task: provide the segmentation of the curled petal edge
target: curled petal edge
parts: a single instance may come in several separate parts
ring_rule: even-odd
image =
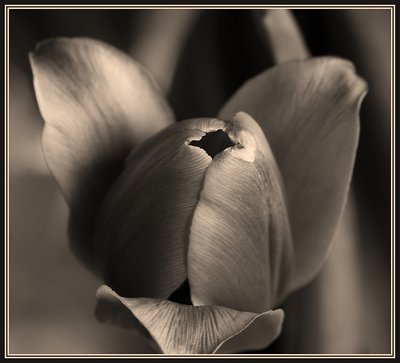
[[[136,321],[140,322],[157,344],[160,352],[173,355],[186,354],[201,354],[224,353],[260,349],[264,348],[270,344],[278,337],[281,331],[284,315],[282,310],[271,310],[260,314],[237,311],[220,306],[203,306],[199,307],[177,304],[167,300],[143,298],[125,298],[120,296],[107,286],[103,284],[97,291],[96,295],[97,299],[96,316],[99,321],[111,323],[126,328],[138,328]]]

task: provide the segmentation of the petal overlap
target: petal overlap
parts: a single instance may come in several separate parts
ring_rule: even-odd
[[[224,150],[215,157],[207,170],[199,202],[196,207],[191,226],[188,261],[188,273],[193,305],[220,305],[243,311],[261,312],[270,309],[287,292],[286,287],[291,278],[292,254],[292,242],[280,177],[271,151],[264,136],[258,133],[258,124],[245,113],[238,113],[225,130],[237,145]],[[240,269],[240,274],[235,273]]]
[[[125,298],[118,295],[107,286],[101,286],[97,292],[98,304],[96,310],[96,316],[101,321],[108,321],[118,325],[123,322],[125,328],[136,328],[136,318],[148,331],[160,348],[160,352],[170,354],[196,354],[231,353],[239,350],[262,349],[271,343],[280,333],[284,315],[282,310],[272,310],[260,314],[237,311],[221,306],[193,306],[177,304],[166,300],[143,298]],[[131,324],[127,324],[127,311],[132,313]]]
[[[310,281],[320,269],[326,258],[335,229],[345,204],[353,167],[358,140],[359,126],[358,114],[361,101],[366,92],[366,83],[357,76],[351,63],[341,59],[330,57],[321,57],[302,61],[290,61],[268,70],[248,81],[237,91],[221,110],[219,117],[223,119],[229,119],[239,110],[245,111],[259,122],[268,139],[283,179],[296,259],[295,264],[296,268],[291,289],[296,289]]]
[[[366,92],[366,83],[357,76],[351,63],[337,58],[324,57],[293,61],[289,59],[308,57],[307,50],[299,37],[290,12],[277,10],[264,18],[280,66],[268,70],[245,83],[223,107],[217,118],[200,118],[174,123],[174,115],[158,87],[143,67],[124,53],[99,41],[82,38],[60,38],[41,43],[30,57],[37,100],[44,120],[43,149],[48,164],[59,184],[70,208],[69,230],[71,247],[84,264],[101,275],[106,284],[98,289],[96,315],[99,320],[134,330],[149,341],[156,351],[169,354],[199,354],[240,352],[265,348],[280,334],[284,311],[274,310],[290,292],[308,283],[322,267],[347,197],[358,140],[360,103]],[[278,40],[295,40],[293,53]],[[279,29],[283,23],[290,32],[286,34]]]
[[[191,141],[200,139],[209,131],[214,131],[224,127],[225,122],[214,119],[193,119],[174,124],[158,133],[131,153],[127,159],[123,171],[108,193],[100,211],[96,230],[95,247],[98,263],[105,279],[118,293],[126,296],[167,298],[187,279],[187,253],[191,220],[203,185],[205,172],[212,160],[203,149],[189,145]]]
[[[36,95],[39,107],[45,122],[42,141],[44,154],[50,169],[56,178],[71,209],[70,225],[71,247],[86,264],[93,267],[91,246],[94,222],[97,210],[104,195],[121,169],[122,164],[129,151],[164,127],[174,122],[174,117],[170,107],[146,70],[129,56],[107,44],[92,39],[80,38],[56,38],[38,44],[36,51],[30,55]]]
[[[106,197],[100,212],[96,236],[96,250],[104,279],[120,294],[131,297],[145,297],[168,298],[188,277],[193,305],[221,305],[238,310],[260,312],[270,309],[286,292],[287,281],[291,278],[292,244],[281,180],[271,151],[256,122],[244,113],[238,113],[232,122],[213,119],[192,119],[173,125],[157,134],[133,152],[126,161],[124,170]],[[208,133],[217,130],[225,131],[233,145],[221,151],[212,159],[202,148],[191,145],[192,141],[201,139]],[[237,267],[241,266],[242,274],[235,276]]]

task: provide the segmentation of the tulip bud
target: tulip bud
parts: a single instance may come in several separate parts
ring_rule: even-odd
[[[131,153],[125,163],[124,170],[109,192],[101,208],[96,231],[95,244],[98,263],[106,283],[122,296],[135,297],[167,298],[187,280],[190,286],[192,303],[196,305],[220,305],[243,311],[261,312],[272,307],[285,293],[286,280],[290,277],[292,253],[292,242],[279,172],[263,132],[252,118],[244,113],[237,113],[232,122],[213,119],[191,119],[172,125],[158,133]],[[225,139],[212,153],[205,144],[210,136],[219,130],[224,133]]]

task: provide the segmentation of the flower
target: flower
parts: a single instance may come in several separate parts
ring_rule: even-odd
[[[229,352],[260,349],[268,345],[279,335],[283,319],[282,309],[274,310],[287,294],[309,282],[321,267],[327,255],[331,239],[344,206],[351,177],[358,137],[358,114],[361,101],[366,92],[366,83],[357,77],[350,62],[330,56],[287,62],[267,70],[244,84],[223,107],[217,118],[192,119],[176,123],[170,107],[147,71],[127,55],[99,41],[81,38],[58,38],[39,44],[31,58],[36,96],[45,124],[43,132],[43,150],[47,161],[70,207],[69,231],[72,248],[82,262],[111,285],[98,289],[98,319],[144,331],[163,353],[196,353]],[[207,154],[206,136],[218,131],[228,134],[228,144],[218,145],[214,159]],[[187,279],[189,283],[193,306],[167,300]]]

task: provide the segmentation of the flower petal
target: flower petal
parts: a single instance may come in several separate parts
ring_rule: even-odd
[[[135,320],[140,321],[157,343],[161,351],[168,354],[204,354],[233,352],[264,348],[280,335],[284,315],[282,310],[267,311],[261,314],[237,311],[219,306],[204,306],[198,307],[174,303],[166,300],[142,298],[125,298],[118,295],[108,287],[104,285],[97,290],[98,304],[96,308],[96,315],[99,320],[109,322],[127,327],[136,328]],[[127,311],[131,312],[134,316],[129,317]]]
[[[274,303],[282,298],[291,277],[292,255],[292,244],[285,203],[278,170],[267,142],[256,122],[244,113],[238,113],[226,130],[232,141],[237,143],[235,147],[229,148],[218,154],[208,168],[199,202],[195,210],[191,227],[188,257],[188,276],[194,305],[222,305],[236,310],[259,312],[269,310]]]
[[[225,125],[224,122],[212,119],[204,120],[199,119],[176,123],[158,133],[132,153],[126,161],[124,170],[114,184],[102,205],[96,231],[95,248],[105,281],[123,296],[168,298],[187,278],[187,249],[189,238],[189,230],[194,209],[198,201],[206,170],[212,159],[200,148],[189,145],[192,140],[199,140],[210,130],[215,130]]]
[[[165,99],[146,71],[130,57],[115,48],[96,40],[81,38],[58,38],[41,43],[30,57],[34,78],[35,91],[39,107],[45,122],[43,134],[43,150],[49,166],[58,181],[71,209],[70,229],[72,248],[85,262],[91,264],[91,245],[93,226],[97,209],[105,193],[119,171],[123,161],[130,150],[167,125],[174,121],[173,115]]]
[[[312,279],[321,267],[327,255],[331,240],[346,200],[354,162],[359,130],[358,114],[361,100],[366,92],[366,83],[356,76],[351,63],[340,59],[325,57],[301,61],[288,62],[265,72],[248,81],[227,103],[218,116],[223,119],[229,119],[239,110],[247,112],[258,121],[268,138],[284,181],[296,258],[296,268],[292,288],[300,287]]]
[[[276,309],[256,315],[255,319],[245,328],[234,335],[233,335],[221,343],[214,353],[221,354],[252,352],[265,349],[280,335],[284,318],[284,311],[281,309]]]

